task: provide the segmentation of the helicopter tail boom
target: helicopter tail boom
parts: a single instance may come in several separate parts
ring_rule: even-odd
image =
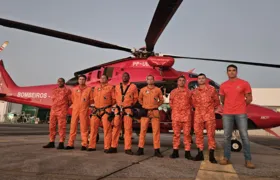
[[[3,97],[3,95],[8,93],[12,90],[18,88],[18,87],[12,79],[6,70],[4,66],[3,60],[0,60],[0,95],[1,93],[0,97]]]

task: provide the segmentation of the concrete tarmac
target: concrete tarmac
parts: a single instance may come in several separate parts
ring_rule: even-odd
[[[170,159],[169,156],[172,152],[172,134],[161,134],[161,148],[164,158],[153,157],[152,134],[147,134],[147,138],[144,156],[131,156],[124,153],[122,140],[120,143],[117,154],[107,154],[103,153],[103,134],[100,134],[100,140],[97,146],[97,151],[89,152],[80,150],[80,137],[78,134],[74,150],[43,149],[42,146],[48,142],[48,132],[47,125],[5,125],[1,124],[0,127],[0,179],[7,180],[33,180],[38,179],[47,180],[64,179],[68,180],[77,179],[90,180],[101,179],[115,180],[128,179],[134,180],[143,179],[151,180],[158,179],[196,179],[200,180],[239,179],[264,179],[269,180],[280,179],[280,152],[277,145],[280,140],[275,138],[271,141],[277,144],[271,147],[251,142],[251,149],[253,161],[257,169],[247,169],[244,165],[244,161],[243,152],[232,152],[232,164],[224,166],[216,164],[211,164],[208,160],[208,150],[204,151],[205,161],[199,162],[191,161],[184,158],[183,144],[180,153],[180,158],[176,159]],[[218,135],[216,155],[217,159],[221,159],[223,155],[223,138]],[[136,152],[138,139],[135,134],[133,141],[133,151]],[[195,145],[193,145],[191,153],[194,157],[197,152]],[[268,142],[260,137],[256,140]],[[205,139],[205,145],[207,149],[206,137]],[[35,135],[40,133],[44,135]]]

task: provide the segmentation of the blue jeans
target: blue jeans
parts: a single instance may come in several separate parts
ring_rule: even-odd
[[[224,157],[228,159],[229,161],[231,154],[231,141],[234,123],[235,120],[242,142],[244,151],[244,154],[245,160],[251,161],[250,142],[248,138],[248,131],[247,133],[248,126],[248,122],[247,115],[245,114],[226,114],[224,116],[223,114],[223,119],[224,139]]]

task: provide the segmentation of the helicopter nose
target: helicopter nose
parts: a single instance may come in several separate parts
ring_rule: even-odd
[[[266,113],[266,115],[260,117],[261,120],[265,120],[266,125],[264,126],[270,126],[268,127],[272,128],[280,126],[280,112],[279,112],[272,110],[268,113]]]
[[[273,123],[274,127],[280,126],[280,112],[274,111],[272,116],[271,117],[272,125]]]
[[[253,104],[252,103],[249,107],[248,105],[248,114],[250,117],[248,118],[252,119],[255,125],[260,128],[271,128],[275,127],[280,126],[280,112],[278,112],[269,108]]]

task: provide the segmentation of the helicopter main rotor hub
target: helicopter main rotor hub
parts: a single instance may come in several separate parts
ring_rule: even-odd
[[[133,48],[131,51],[132,55],[136,57],[137,58],[147,58],[151,56],[154,56],[155,54],[152,50],[152,52],[147,51],[146,48],[147,47],[143,47],[139,49]]]

